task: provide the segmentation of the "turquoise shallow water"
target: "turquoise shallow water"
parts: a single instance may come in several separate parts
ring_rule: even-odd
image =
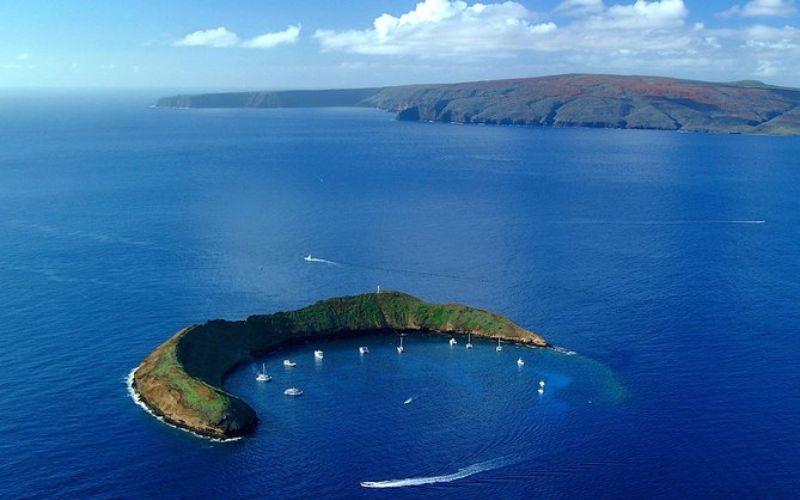
[[[516,498],[637,498],[800,497],[800,383],[799,311],[800,293],[800,142],[795,138],[693,135],[641,131],[542,130],[401,123],[375,110],[152,110],[152,96],[130,94],[0,95],[0,333],[5,342],[0,350],[0,497],[303,497],[314,496]],[[325,343],[326,361],[316,368],[309,345],[265,359],[275,380],[265,388],[254,383],[257,361],[232,374],[227,387],[257,407],[264,420],[252,437],[232,443],[212,443],[163,425],[131,402],[124,378],[151,350],[188,323],[299,308],[321,298],[374,291],[376,286],[406,291],[432,302],[459,302],[499,312],[579,355],[521,349],[529,362],[518,372],[515,346],[497,355],[490,344],[450,351],[444,338],[412,338],[402,359],[392,349],[395,340],[375,338]],[[432,478],[454,480],[386,489],[362,488],[360,482]],[[279,391],[292,382],[307,391],[299,400],[284,398]],[[298,370],[285,374],[277,362],[288,354],[298,359]],[[373,352],[361,363],[354,348],[366,341]],[[549,383],[542,399],[532,386],[541,377]],[[303,262],[308,252],[337,264]]]

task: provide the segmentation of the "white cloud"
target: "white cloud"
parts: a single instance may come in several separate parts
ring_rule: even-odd
[[[518,67],[539,68],[540,73],[584,71],[596,72],[646,73],[726,80],[789,74],[791,68],[800,67],[800,30],[791,26],[778,27],[759,24],[739,27],[710,28],[700,19],[689,22],[689,10],[684,0],[564,0],[550,13],[534,13],[515,1],[499,3],[472,3],[462,0],[423,0],[408,12],[378,15],[365,29],[319,30],[313,34],[323,52],[335,51],[372,57],[346,63],[341,69],[362,70],[361,61],[387,65],[378,56],[393,56],[393,62],[425,59],[454,59],[462,62],[484,59],[488,65],[491,59],[502,57],[519,61]],[[559,20],[558,27],[552,19]]]
[[[289,25],[285,30],[277,32],[263,34],[242,42],[241,46],[248,48],[269,48],[285,44],[293,44],[297,42],[301,31],[301,25]]]
[[[588,14],[594,14],[602,12],[604,8],[603,0],[564,0],[555,8],[556,12],[562,12],[571,15],[580,16]]]
[[[515,50],[522,46],[536,43],[537,38],[557,30],[556,24],[552,22],[535,24],[534,20],[537,16],[518,3],[510,1],[499,3],[485,4],[477,3],[470,5],[462,0],[424,0],[416,5],[415,9],[397,16],[385,13],[376,18],[370,29],[341,31],[327,30],[317,30],[314,35],[324,51],[341,51],[360,54],[407,54],[431,57],[456,54],[467,55],[484,54]]]
[[[30,54],[26,52],[22,52],[24,53],[21,53],[16,56],[16,60],[21,61],[28,61],[26,60],[30,59]]]
[[[222,26],[213,29],[199,30],[189,34],[173,43],[173,46],[182,47],[210,47],[219,48],[234,47],[257,48],[271,48],[280,45],[297,43],[301,29],[301,25],[289,25],[284,31],[265,33],[249,39],[243,40],[235,33]]]
[[[191,33],[173,43],[174,46],[183,47],[197,47],[201,46],[214,47],[230,47],[239,44],[239,38],[235,33],[231,32],[224,27],[221,26],[213,29],[199,30]]]
[[[755,74],[764,77],[768,77],[776,75],[779,71],[779,69],[773,61],[758,61],[758,65]]]
[[[682,29],[689,12],[682,0],[638,0],[633,3],[606,6],[601,0],[565,0],[555,9],[577,18],[566,26],[559,26],[515,2],[472,4],[459,0],[423,0],[413,10],[397,16],[385,13],[375,19],[371,29],[338,31],[318,30],[314,35],[324,51],[340,51],[359,54],[402,54],[429,57],[495,55],[512,52],[578,50],[646,50],[686,48],[692,43]]]
[[[790,16],[796,13],[795,4],[795,0],[750,0],[743,5],[737,4],[720,14],[724,17],[742,16],[744,17],[767,16],[777,16],[781,17]]]

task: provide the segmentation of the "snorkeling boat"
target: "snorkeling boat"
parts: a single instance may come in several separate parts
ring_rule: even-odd
[[[283,366],[291,368],[296,366],[296,363],[292,361],[289,359],[285,359],[283,362]]]
[[[314,356],[315,360],[322,360],[324,357],[324,355],[322,350],[315,350],[314,352]]]
[[[295,397],[303,395],[303,391],[301,389],[294,387],[289,387],[291,388],[287,388],[284,392],[284,395],[289,396]]]
[[[272,377],[266,373],[264,363],[262,363],[262,367],[261,371],[257,374],[256,380],[259,382],[270,382],[272,379]]]

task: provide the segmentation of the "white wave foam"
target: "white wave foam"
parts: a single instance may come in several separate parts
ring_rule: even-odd
[[[364,481],[359,484],[365,488],[397,488],[450,482],[458,480],[483,472],[499,468],[506,465],[506,460],[496,459],[468,466],[460,469],[455,473],[443,475],[389,480],[381,481]]]
[[[168,422],[162,417],[151,410],[141,398],[134,388],[133,385],[134,376],[139,367],[137,366],[126,376],[125,381],[128,393],[135,403],[143,409],[147,413],[168,426],[191,434],[195,436],[215,442],[231,442],[243,439],[240,437],[224,439],[214,438],[197,433],[185,428],[174,425]]]
[[[570,356],[573,356],[577,354],[576,352],[559,346],[553,346],[552,349],[557,352]]]

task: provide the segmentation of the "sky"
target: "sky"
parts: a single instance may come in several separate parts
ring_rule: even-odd
[[[326,0],[1,0],[0,5],[0,88],[178,88],[210,90],[366,87],[414,83],[436,83],[537,76],[575,72],[653,75],[720,81],[755,79],[774,84],[800,87],[800,0],[487,0],[476,2],[469,0],[351,0],[343,3]]]

